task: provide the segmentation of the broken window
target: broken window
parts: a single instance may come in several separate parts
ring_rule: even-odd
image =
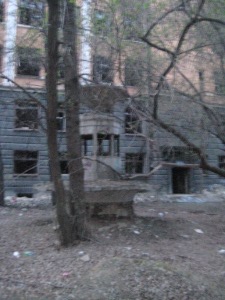
[[[97,135],[98,143],[98,148],[97,155],[102,156],[119,156],[119,137],[120,136],[111,134],[112,135],[103,134],[99,134]]]
[[[140,62],[137,61],[129,58],[125,60],[125,85],[128,86],[136,86],[141,83],[140,82],[142,78],[142,71],[141,67]]]
[[[14,174],[25,175],[36,175],[38,172],[37,168],[38,160],[38,151],[31,151],[21,150],[23,151],[18,150],[16,151],[14,151]]]
[[[136,112],[130,108],[129,107],[126,109],[125,116],[125,132],[130,134],[141,133],[142,131],[142,123],[138,117]]]
[[[190,149],[186,147],[172,146],[170,147],[163,147],[161,148],[162,156],[163,160],[166,161],[177,163],[177,162],[188,163],[196,163],[198,162],[198,158],[196,154]]]
[[[27,130],[33,130],[38,129],[38,107],[36,103],[24,103],[24,101],[19,101],[16,103],[15,120],[15,127],[16,129]]]
[[[67,153],[65,152],[62,152],[58,153],[59,155],[60,168],[61,174],[69,174],[69,170],[68,163]]]
[[[140,40],[140,38],[143,34],[143,14],[134,10],[125,10],[123,13],[123,29],[124,39],[133,40]]]
[[[110,59],[102,56],[95,56],[93,62],[93,81],[97,83],[111,83],[113,80],[112,63]]]
[[[60,131],[65,131],[66,129],[66,123],[65,112],[63,111],[58,111],[57,116],[57,130]]]
[[[224,169],[225,169],[225,156],[223,155],[224,156],[219,156],[218,158],[219,168]]]
[[[97,138],[98,140],[98,148],[97,155],[102,156],[110,156],[111,142],[111,140],[110,135],[98,134]]]
[[[39,76],[39,74],[41,66],[41,56],[40,49],[29,48],[19,47],[17,52],[18,58],[17,70],[17,74],[20,75]]]
[[[124,38],[127,39],[134,39],[138,38],[136,36],[136,29],[134,29],[134,25],[135,19],[131,15],[125,14],[123,17],[124,33]]]
[[[0,22],[3,22],[4,20],[4,0],[0,0]]]
[[[36,26],[40,27],[42,24],[42,23],[44,16],[44,4],[42,1],[30,0],[20,0],[19,11],[19,23],[25,25]]]
[[[93,22],[94,32],[95,34],[104,36],[108,34],[110,29],[111,23],[109,14],[107,14],[107,12],[100,10],[96,10],[98,9],[94,10],[94,18]]]
[[[82,155],[85,156],[89,156],[93,155],[93,136],[91,135],[83,135],[81,136],[82,146]]]
[[[144,161],[144,154],[136,153],[127,153],[125,159],[125,170],[126,174],[139,174],[143,173]]]

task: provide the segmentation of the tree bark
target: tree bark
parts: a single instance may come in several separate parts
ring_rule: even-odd
[[[70,218],[72,218],[72,226],[68,242],[76,240],[86,239],[88,237],[88,233],[86,219],[86,209],[84,199],[84,173],[82,161],[80,131],[79,113],[80,103],[80,93],[78,73],[77,39],[77,34],[75,10],[75,5],[74,1],[66,0],[66,7],[64,29],[63,35],[64,39],[64,45],[65,49],[64,53],[65,79],[65,94],[66,116],[67,147],[67,151],[69,167],[69,208]]]
[[[58,153],[57,134],[57,125],[56,121],[57,113],[57,73],[58,51],[58,41],[57,32],[59,16],[59,0],[48,0],[49,11],[48,14],[49,22],[47,44],[47,74],[46,78],[47,100],[47,138],[48,142],[49,162],[51,180],[52,180],[54,188],[54,195],[56,198],[56,208],[57,220],[59,224],[59,237],[62,244],[64,245],[66,244],[64,240],[68,230],[67,227],[70,227],[67,216],[66,209],[66,198],[64,186],[62,181],[61,176]]]

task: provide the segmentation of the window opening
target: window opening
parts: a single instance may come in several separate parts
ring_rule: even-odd
[[[64,63],[60,60],[58,64],[58,79],[64,79],[65,77],[65,68]]]
[[[41,58],[40,49],[36,49],[19,47],[18,50],[18,57],[17,74],[20,75],[24,75],[35,76],[35,77],[39,76],[39,74],[41,66]]]
[[[111,60],[105,57],[101,56],[95,56],[93,62],[93,78],[94,82],[99,83],[111,83],[113,80],[112,68],[112,64]]]
[[[82,146],[82,155],[85,156],[89,156],[93,155],[93,136],[91,135],[83,135],[81,136]]]
[[[60,131],[65,131],[66,129],[66,123],[65,112],[63,111],[59,111],[57,114],[57,130]]]
[[[111,26],[110,16],[104,11],[99,10],[95,9],[97,10],[94,10],[94,18],[93,22],[94,28],[94,32],[95,34],[104,36],[108,34]]]
[[[18,150],[16,151],[14,151],[14,173],[17,174],[24,175],[37,174],[38,153],[38,151],[29,151],[21,150],[23,151]]]
[[[16,129],[29,130],[33,130],[38,129],[38,108],[37,104],[33,103],[16,102],[15,123],[15,127]]]
[[[143,20],[142,18],[143,14],[137,13],[134,9],[133,13],[132,11],[125,11],[123,14],[123,21],[124,35],[124,39],[132,40],[136,41],[139,40],[139,36],[142,36],[143,24]]]
[[[164,161],[174,162],[174,163],[178,162],[189,163],[196,163],[198,162],[198,158],[196,154],[192,152],[193,151],[189,148],[185,147],[173,146],[175,147],[170,146],[172,147],[162,147],[161,152],[162,150],[162,157]]]
[[[98,148],[97,155],[102,156],[110,156],[111,152],[110,149],[111,151],[111,137],[110,135],[98,134],[97,138],[98,140]]]
[[[115,156],[119,156],[120,154],[120,142],[119,137],[118,135],[114,135],[113,138],[113,146],[114,144],[113,155]]]
[[[67,153],[65,152],[60,152],[58,153],[59,157],[60,168],[61,174],[69,174],[69,170],[68,161]]]
[[[19,13],[19,23],[25,25],[36,26],[40,27],[44,18],[44,4],[42,1],[30,0],[20,0]]]
[[[125,133],[133,134],[137,133],[141,133],[142,131],[142,123],[139,119],[135,111],[128,107],[125,113]]]
[[[127,153],[125,159],[125,172],[128,174],[139,174],[143,173],[144,159],[144,154],[132,153]]]
[[[219,156],[218,159],[219,164],[219,168],[224,169],[225,169],[225,156],[223,155],[224,156]]]
[[[142,77],[142,71],[141,67],[140,62],[134,60],[129,58],[125,60],[125,85],[128,86],[136,86],[140,84]]]

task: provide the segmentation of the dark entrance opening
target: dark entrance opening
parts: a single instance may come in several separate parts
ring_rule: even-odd
[[[17,197],[19,198],[22,197],[33,198],[33,194],[31,193],[17,193]]]
[[[189,193],[189,169],[187,168],[176,167],[172,169],[172,190],[174,194],[185,194]]]

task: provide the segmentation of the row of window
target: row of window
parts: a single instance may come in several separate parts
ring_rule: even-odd
[[[40,73],[42,62],[41,49],[35,49],[19,47],[17,53],[17,68],[16,72],[18,75],[33,76],[38,77]],[[112,60],[106,57],[102,56],[94,56],[93,61],[93,81],[96,83],[112,83],[113,81],[114,73],[113,68],[113,64]],[[138,64],[135,60],[129,58],[125,60],[124,81],[125,85],[130,86],[137,86],[142,79],[143,75],[142,69],[139,62]],[[59,69],[58,74],[59,79],[63,79],[64,77],[63,63],[59,63],[58,68]]]
[[[108,134],[99,134],[101,133],[97,134],[97,152],[96,152],[98,156],[119,156],[120,154],[120,150],[119,137],[118,135]],[[92,156],[94,153],[94,142],[93,135],[82,135],[81,138],[82,151],[82,155],[87,156]]]
[[[38,27],[42,26],[42,24],[45,14],[45,8],[44,1],[38,0],[40,1],[32,0],[19,0],[18,17],[18,23],[20,24]],[[95,9],[93,15],[93,32],[98,35],[104,36],[108,35],[111,31],[112,23],[112,19],[110,16],[110,14],[105,11]],[[137,24],[138,20],[136,14],[134,19],[131,15],[124,13],[123,18],[124,38],[129,39],[136,39],[137,36],[135,28],[140,28],[140,24]],[[4,22],[4,0],[0,0],[0,22]],[[81,18],[80,13],[80,7],[77,7],[76,11],[77,21],[78,27],[80,27]],[[63,22],[63,19],[60,21]],[[62,6],[62,10],[64,9]]]
[[[113,81],[113,63],[109,58],[101,56],[95,56],[93,60],[93,81],[97,83],[103,82],[104,83],[112,83]],[[128,57],[125,61],[124,76],[124,84],[127,86],[137,86],[141,81],[143,77],[143,70],[140,64],[140,62],[138,62],[133,59],[129,58]]]
[[[24,101],[17,101],[16,103],[15,120],[15,127],[16,129],[25,130],[37,130],[39,125],[39,112],[38,105],[35,103],[30,102],[28,103],[24,103]],[[128,107],[126,111],[125,112],[125,133],[134,134],[143,132],[142,131],[142,123],[139,119],[137,115],[133,110]],[[66,123],[65,114],[62,110],[58,112],[57,119],[57,130],[60,131],[65,131],[66,129]]]
[[[22,176],[33,175],[38,175],[38,151],[33,151],[18,150],[14,151],[14,174]],[[125,172],[128,174],[143,173],[143,168],[144,156],[143,154],[139,154],[129,153],[130,154],[126,154],[125,161]],[[61,173],[64,174],[68,174],[68,162],[66,157],[66,153],[60,153],[60,165]],[[104,145],[103,147],[101,143],[102,151],[108,150],[109,146],[107,146],[104,150]],[[115,143],[116,148],[119,147]]]
[[[121,21],[121,28],[124,28],[121,31],[122,38],[130,40],[139,40],[138,36],[137,27],[140,31],[143,25],[142,20],[138,20],[138,16],[136,12],[133,16],[129,12],[124,12]],[[94,34],[102,36],[106,36],[110,34],[112,31],[112,22],[113,24],[112,16],[106,11],[96,9],[94,10],[93,19],[93,30]]]
[[[41,49],[18,47],[17,50],[17,61],[16,74],[18,75],[39,77],[42,64],[42,56]],[[93,61],[93,81],[96,83],[113,83],[114,72],[113,69],[113,64],[112,60],[106,57],[100,56],[94,56]],[[139,64],[134,60],[129,58],[125,60],[124,79],[124,84],[128,86],[137,86],[141,81],[143,76],[143,72]],[[58,78],[63,80],[64,76],[64,70],[63,63],[59,61],[58,68]],[[3,52],[2,46],[0,49],[0,56],[2,56]]]
[[[38,151],[34,151],[16,150],[14,153],[14,174],[21,175],[38,175]],[[143,173],[144,159],[144,153],[127,153],[125,156],[125,170],[126,174],[139,174]],[[59,153],[60,157],[60,166],[62,174],[68,174],[68,163],[66,153]],[[99,147],[99,151],[102,151],[105,155],[110,149],[109,143],[104,144],[103,140],[104,141],[109,141],[110,139],[108,136],[105,140],[105,136],[98,139]],[[92,141],[90,144],[87,142],[92,140],[87,136],[82,138],[83,151],[89,152],[88,147],[91,147]],[[218,156],[219,163],[219,167],[225,169],[225,156]],[[118,151],[119,147],[119,142],[118,137],[114,137],[116,142],[114,145],[114,151],[119,155]]]

